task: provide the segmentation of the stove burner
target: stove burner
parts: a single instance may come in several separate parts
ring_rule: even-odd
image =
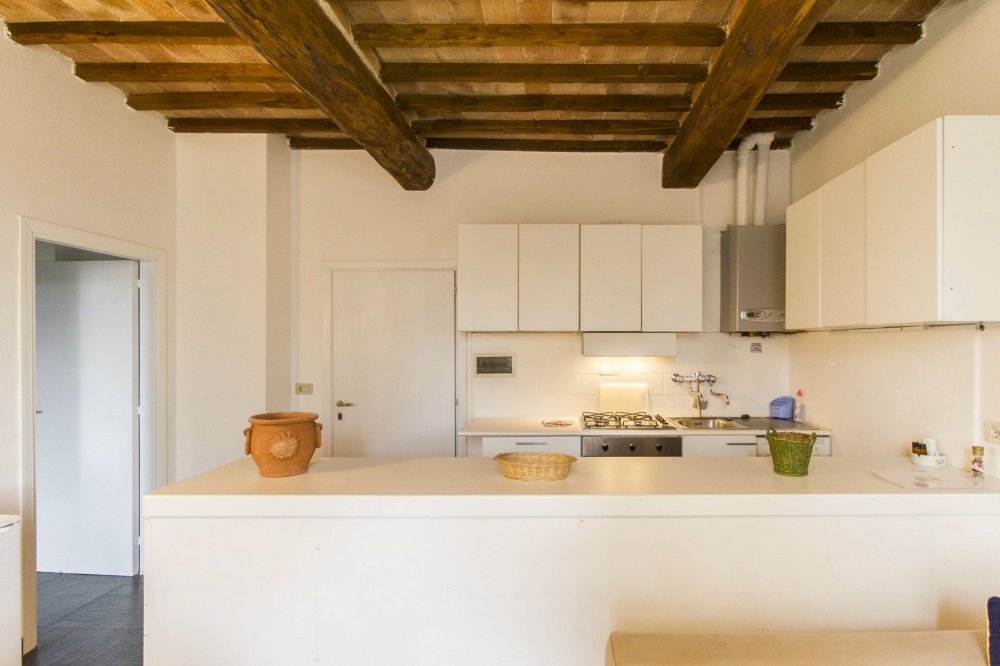
[[[667,427],[666,421],[662,417],[649,415],[645,412],[630,413],[626,412],[604,412],[600,413],[590,412],[584,412],[581,417],[581,421],[584,428],[597,429],[657,429]]]

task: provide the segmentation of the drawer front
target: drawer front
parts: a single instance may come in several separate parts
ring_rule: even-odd
[[[551,453],[561,453],[579,457],[581,453],[581,436],[536,437],[532,436],[518,437],[484,437],[482,439],[482,457],[492,457],[501,453],[520,452]]]
[[[757,457],[757,438],[753,435],[733,435],[692,435],[683,437],[682,457]]]
[[[815,441],[812,456],[832,456],[831,443],[831,438],[828,436],[818,436]],[[757,437],[756,455],[770,457],[770,448],[766,438],[762,436]]]

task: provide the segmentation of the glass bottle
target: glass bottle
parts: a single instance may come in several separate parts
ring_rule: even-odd
[[[983,457],[984,453],[984,447],[980,446],[972,446],[973,456],[971,470],[974,487],[981,487],[985,480],[985,474]]]

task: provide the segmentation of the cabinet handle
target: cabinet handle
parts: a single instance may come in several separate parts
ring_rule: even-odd
[[[727,442],[728,447],[729,446],[756,446],[756,442]]]
[[[544,442],[516,442],[517,447],[518,446],[544,446],[547,444]]]

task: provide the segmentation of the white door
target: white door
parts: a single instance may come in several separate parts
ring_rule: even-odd
[[[132,575],[137,571],[136,514],[138,495],[137,424],[137,312],[136,261],[105,261],[41,262],[36,263],[36,404],[35,457],[38,570],[109,575]]]
[[[333,406],[332,453],[336,456],[398,457],[455,455],[455,322],[454,271],[441,270],[375,270],[371,271],[334,271],[332,293],[333,401],[346,404]]]

